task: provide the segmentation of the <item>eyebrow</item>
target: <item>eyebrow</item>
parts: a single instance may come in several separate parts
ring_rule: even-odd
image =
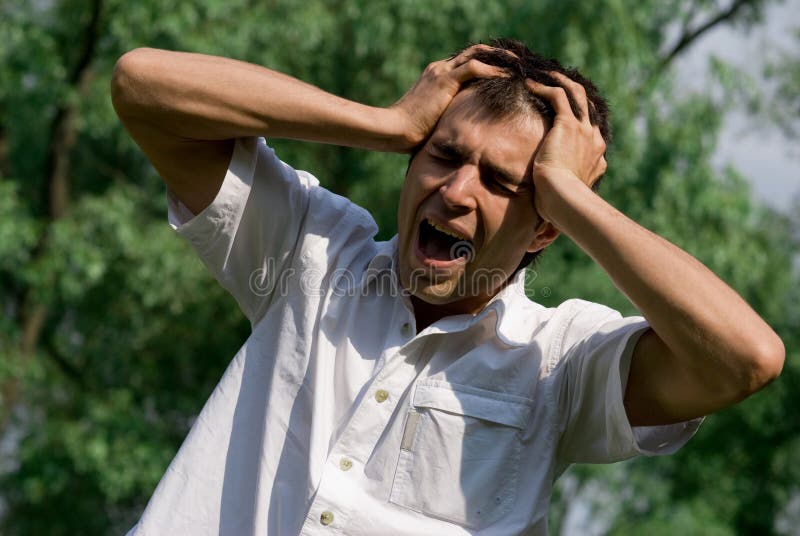
[[[454,158],[463,161],[468,160],[469,153],[462,147],[457,144],[450,141],[431,140],[431,144],[437,152],[439,152],[448,157]],[[482,163],[478,165],[482,172],[487,171],[500,178],[505,182],[511,185],[519,187],[524,185],[525,181],[517,177],[512,173],[496,165]]]

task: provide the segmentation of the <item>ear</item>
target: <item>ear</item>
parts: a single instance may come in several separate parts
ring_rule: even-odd
[[[537,226],[536,233],[527,250],[528,253],[533,253],[541,250],[550,245],[559,236],[560,231],[549,222],[541,220]]]

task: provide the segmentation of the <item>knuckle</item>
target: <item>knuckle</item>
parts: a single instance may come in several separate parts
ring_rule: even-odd
[[[595,147],[599,150],[605,151],[607,145],[601,134],[600,135],[599,130],[596,130],[594,136],[594,143]]]
[[[569,106],[569,99],[567,93],[565,89],[561,87],[554,87],[552,92],[553,98],[559,101],[562,106]]]
[[[570,80],[569,85],[570,83],[570,88],[577,97],[584,98],[587,96],[586,91],[583,85],[574,81]]]

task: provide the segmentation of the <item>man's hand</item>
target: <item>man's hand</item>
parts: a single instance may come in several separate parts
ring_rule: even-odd
[[[562,76],[552,73],[577,102],[577,114],[572,112],[565,89],[529,82],[530,91],[551,103],[556,113],[552,126],[541,142],[533,164],[536,209],[541,217],[569,237],[599,264],[652,326],[636,341],[623,400],[631,425],[656,425],[684,421],[713,412],[736,402],[763,387],[780,373],[786,352],[780,339],[740,296],[689,254],[632,221],[588,189],[606,169],[605,146],[598,128],[589,124],[588,103],[582,86]]]
[[[112,83],[112,102],[123,123],[164,179],[171,191],[196,214],[213,200],[220,187],[233,150],[233,139],[258,136],[294,139],[384,151],[405,152],[411,150],[426,138],[464,81],[477,77],[502,76],[503,70],[470,59],[472,53],[487,46],[477,44],[452,59],[431,64],[411,90],[391,108],[372,107],[330,94],[321,89],[271,69],[221,57],[143,48],[126,53],[117,63]]]
[[[550,181],[568,181],[577,179],[590,188],[605,171],[607,163],[604,157],[606,146],[598,126],[590,123],[588,106],[590,106],[584,87],[560,73],[552,72],[551,75],[565,87],[549,86],[531,80],[527,81],[528,86],[534,94],[552,104],[556,114],[552,126],[543,140],[534,159],[533,172],[533,180],[538,192],[547,190],[542,183]],[[537,211],[546,221],[551,221],[544,196],[537,195],[535,199]],[[570,92],[578,107],[580,113],[577,117],[573,112],[564,88]]]
[[[403,150],[408,151],[412,150],[426,139],[456,94],[460,91],[462,83],[474,78],[483,78],[509,76],[502,68],[485,64],[471,57],[477,50],[493,48],[486,45],[481,44],[471,46],[455,57],[429,64],[415,84],[389,109],[395,112],[405,134]]]

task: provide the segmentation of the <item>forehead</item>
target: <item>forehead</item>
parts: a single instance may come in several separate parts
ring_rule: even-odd
[[[469,89],[458,94],[442,116],[430,138],[431,143],[453,145],[482,163],[496,165],[523,174],[532,159],[546,131],[545,125],[541,117],[532,112],[508,117],[498,117],[492,114]]]

